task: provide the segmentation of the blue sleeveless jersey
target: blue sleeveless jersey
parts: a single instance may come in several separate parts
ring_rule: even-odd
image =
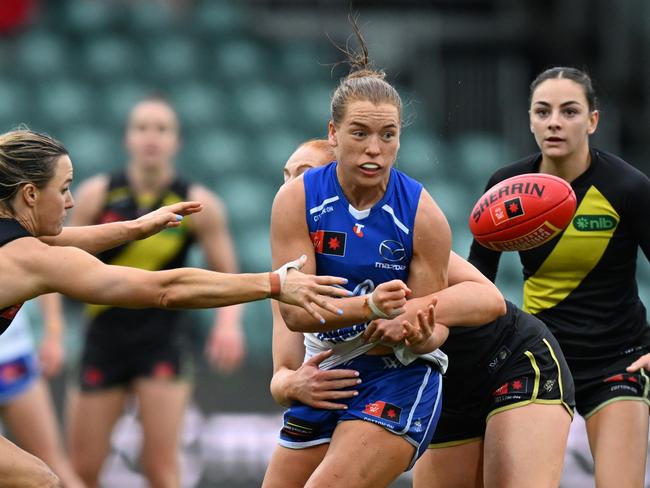
[[[413,231],[415,218],[422,188],[421,184],[397,170],[392,168],[385,195],[371,209],[360,212],[352,207],[344,195],[336,175],[337,162],[310,170],[304,174],[307,224],[314,247],[318,274],[344,277],[348,279],[347,289],[351,290],[355,296],[371,293],[377,285],[398,278],[407,283],[410,263],[413,253]],[[334,344],[352,340],[364,331],[368,324],[358,324],[353,326],[315,334],[317,339]]]

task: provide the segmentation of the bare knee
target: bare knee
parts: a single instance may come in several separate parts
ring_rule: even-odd
[[[101,465],[97,466],[93,463],[84,462],[84,460],[77,458],[72,458],[72,466],[75,472],[81,479],[85,485],[92,487],[97,486],[99,478],[99,474],[101,469]]]
[[[150,457],[144,457],[143,462],[143,470],[152,487],[157,488],[175,487],[180,485],[178,461],[177,456],[175,456],[171,459],[156,458],[154,455]]]

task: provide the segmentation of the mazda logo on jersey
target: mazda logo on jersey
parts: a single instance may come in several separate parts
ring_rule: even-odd
[[[404,245],[400,242],[392,240],[383,240],[379,246],[379,253],[384,259],[388,261],[395,262],[400,261],[404,259],[406,254],[404,247]]]
[[[316,253],[339,256],[345,256],[346,239],[347,233],[334,231],[327,231],[319,230],[321,231],[311,232],[310,235]]]

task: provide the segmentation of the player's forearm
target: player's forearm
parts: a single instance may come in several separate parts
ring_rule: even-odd
[[[434,293],[438,298],[435,313],[436,322],[443,324],[448,327],[461,326],[480,326],[490,322],[505,314],[506,308],[504,298],[495,286],[491,285],[473,282],[462,282]],[[411,320],[415,319],[415,312],[419,309],[424,310],[430,302],[433,295],[412,299],[407,302],[407,318]]]
[[[193,268],[181,268],[179,269],[158,272],[164,280],[162,286],[159,305],[165,308],[212,308],[226,306],[268,298],[271,293],[271,285],[268,273],[246,274],[233,274],[219,273]]]
[[[320,332],[338,329],[342,327],[349,326],[364,322],[370,319],[372,312],[365,303],[365,297],[360,296],[356,297],[338,299],[333,303],[344,312],[340,315],[334,314],[324,310],[321,313],[325,320],[325,323],[319,323],[316,319],[303,309],[298,307],[280,303],[280,311],[288,329],[295,332]]]
[[[133,221],[123,221],[111,223],[88,226],[82,226],[64,227],[62,231],[59,235],[55,236],[39,237],[42,241],[50,245],[61,246],[73,246],[84,250],[92,254],[97,254],[103,251],[113,248],[130,241],[136,238],[137,234],[136,227]]]

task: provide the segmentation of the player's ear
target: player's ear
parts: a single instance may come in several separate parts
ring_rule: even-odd
[[[589,118],[589,125],[587,131],[588,135],[592,135],[596,130],[598,125],[599,117],[599,112],[598,110],[594,110],[590,113]]]
[[[338,143],[337,138],[337,132],[336,127],[333,121],[331,119],[328,123],[328,141],[331,147],[337,147]]]
[[[22,197],[24,201],[28,207],[32,207],[35,205],[38,198],[38,190],[34,184],[30,183],[26,183],[20,191]]]

